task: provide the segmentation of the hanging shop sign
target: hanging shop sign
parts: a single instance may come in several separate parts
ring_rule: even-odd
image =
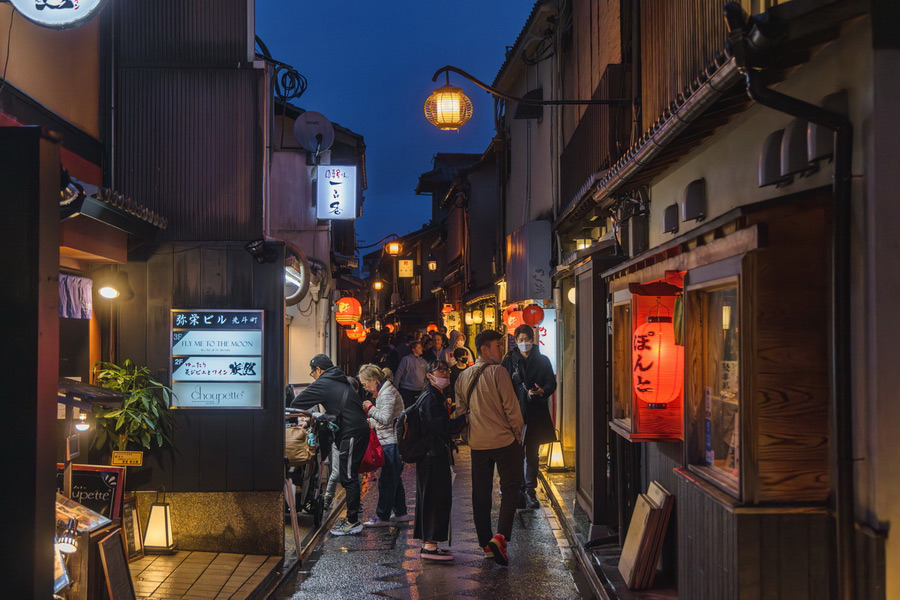
[[[336,320],[338,324],[348,326],[358,322],[362,314],[362,308],[360,302],[355,298],[348,296],[339,299],[336,303]]]
[[[410,259],[402,259],[398,261],[398,276],[402,278],[410,278],[414,276],[414,261]]]
[[[17,11],[29,20],[41,26],[54,29],[64,29],[78,27],[93,17],[104,5],[106,0],[11,0],[12,4]]]
[[[351,220],[356,218],[357,194],[357,174],[355,166],[335,165],[318,165],[317,170],[317,218],[321,220]]]
[[[675,345],[675,334],[671,317],[659,316],[648,316],[646,322],[637,327],[633,334],[632,349],[632,376],[635,395],[651,409],[666,409],[669,403],[680,396],[683,386],[683,347]]]
[[[540,352],[549,359],[553,372],[557,374],[557,340],[556,317],[556,309],[543,309],[543,319],[538,325],[534,326],[535,334],[535,343],[539,344]]]
[[[174,393],[173,408],[261,408],[263,393],[263,310],[181,310],[171,310],[171,358],[172,388]]]

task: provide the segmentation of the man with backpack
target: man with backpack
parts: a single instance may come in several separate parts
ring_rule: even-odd
[[[500,365],[503,355],[501,343],[503,335],[487,328],[477,335],[475,341],[479,356],[473,368],[468,368],[460,374],[455,387],[457,415],[468,414],[468,444],[471,449],[471,459],[473,516],[479,543],[485,555],[493,558],[499,565],[508,565],[507,542],[511,539],[512,529],[521,488],[523,484],[523,466],[524,455],[521,443],[524,423],[517,396],[508,371]],[[495,465],[500,477],[501,502],[496,535],[494,535],[491,522],[491,511],[493,495],[493,479]]]
[[[360,397],[351,386],[345,373],[324,354],[318,354],[310,360],[311,376],[315,380],[291,402],[291,407],[309,410],[318,405],[322,405],[326,414],[335,416],[339,429],[334,440],[339,450],[339,463],[331,467],[338,470],[341,484],[345,489],[347,510],[346,517],[332,528],[331,533],[336,536],[361,534],[363,527],[359,520],[361,489],[359,478],[359,468],[369,442],[369,427]]]

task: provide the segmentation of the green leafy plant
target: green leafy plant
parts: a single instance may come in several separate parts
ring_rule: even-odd
[[[97,425],[93,447],[106,452],[138,448],[151,449],[155,446],[161,448],[172,444],[170,436],[174,426],[174,420],[170,410],[171,389],[152,378],[148,367],[138,366],[126,359],[121,366],[106,362],[98,362],[95,366],[95,379],[98,385],[127,394],[121,408],[94,408]]]

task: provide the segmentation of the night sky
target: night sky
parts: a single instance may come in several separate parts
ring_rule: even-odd
[[[423,103],[432,90],[444,83],[442,75],[437,84],[430,80],[436,69],[448,64],[461,68],[490,85],[504,60],[506,47],[513,44],[533,6],[532,0],[458,0],[452,3],[429,0],[382,2],[370,0],[293,1],[256,0],[256,32],[276,59],[292,65],[310,82],[305,94],[292,102],[304,109],[323,113],[327,118],[364,136],[367,147],[368,189],[362,218],[357,221],[358,243],[370,244],[393,232],[402,235],[419,228],[430,219],[429,197],[414,194],[418,176],[432,168],[432,156],[439,152],[484,152],[493,134],[492,102],[488,94],[462,78],[451,74],[451,83],[462,88],[474,103],[474,117],[457,132],[441,132],[424,119]]]

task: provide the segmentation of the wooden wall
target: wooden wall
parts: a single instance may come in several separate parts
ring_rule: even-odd
[[[128,264],[120,268],[128,274],[134,297],[119,304],[118,329],[118,363],[127,358],[148,367],[162,382],[169,383],[170,308],[265,309],[264,409],[184,409],[175,411],[177,427],[174,437],[175,450],[145,455],[144,468],[130,470],[128,488],[133,489],[154,489],[161,486],[172,492],[210,492],[277,491],[282,489],[284,352],[283,266],[284,246],[276,246],[278,257],[274,263],[257,264],[241,244],[206,244],[200,245],[164,245],[143,256],[132,256]]]

